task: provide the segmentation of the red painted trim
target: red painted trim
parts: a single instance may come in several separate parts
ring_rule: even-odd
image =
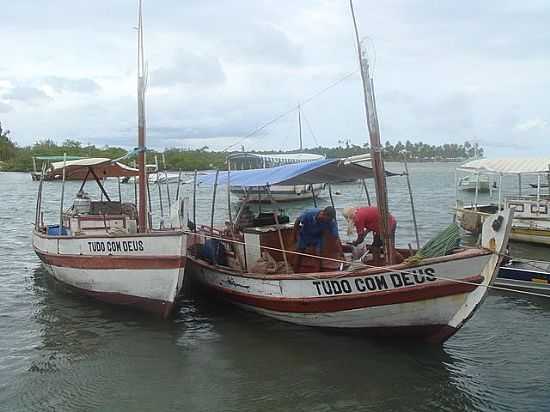
[[[302,313],[327,313],[371,307],[391,305],[425,300],[467,293],[473,291],[478,286],[445,281],[432,285],[410,287],[385,291],[348,295],[340,295],[336,297],[308,298],[278,298],[248,294],[209,284],[204,284],[225,298],[246,305],[279,312]],[[484,278],[480,275],[460,279],[468,282],[481,283]]]
[[[65,255],[56,255],[48,254],[34,250],[39,258],[46,264],[59,267],[85,269],[169,269],[184,268],[186,263],[186,257],[182,256],[117,256],[113,255],[99,256]]]

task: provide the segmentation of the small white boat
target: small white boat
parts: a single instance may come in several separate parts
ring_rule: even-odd
[[[458,187],[460,190],[467,191],[475,192],[477,187],[479,192],[489,192],[491,183],[488,176],[484,175],[468,175],[461,178],[458,183]]]
[[[248,202],[256,203],[287,202],[291,201],[310,200],[314,197],[318,199],[326,185],[322,184],[280,185],[274,185],[269,188],[269,192],[263,187],[248,187],[232,185],[230,191],[241,199],[247,199]],[[232,171],[237,170],[243,170],[278,167],[278,166],[292,164],[300,164],[317,160],[324,159],[324,156],[306,153],[284,154],[262,154],[239,152],[228,156],[227,160]]]

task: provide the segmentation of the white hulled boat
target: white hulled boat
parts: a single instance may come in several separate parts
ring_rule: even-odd
[[[496,273],[507,244],[513,211],[505,210],[488,218],[483,226],[481,246],[476,248],[452,248],[441,255],[425,258],[405,250],[400,250],[403,256],[412,258],[401,263],[395,263],[395,249],[387,227],[388,213],[384,170],[372,80],[367,59],[357,36],[357,41],[365,98],[365,104],[372,151],[372,169],[341,160],[319,160],[303,165],[280,166],[277,170],[248,170],[201,177],[201,184],[222,184],[247,186],[331,183],[368,178],[374,175],[379,209],[384,242],[384,261],[352,262],[341,254],[341,245],[327,240],[319,257],[307,254],[293,274],[295,233],[290,225],[280,223],[277,213],[272,216],[276,223],[259,227],[244,227],[230,220],[224,229],[215,229],[211,220],[210,226],[198,226],[195,234],[190,234],[188,260],[189,274],[209,291],[245,309],[280,320],[302,325],[361,331],[366,333],[414,336],[441,343],[463,326],[481,304]],[[323,270],[319,269],[319,258],[323,263]]]
[[[54,225],[44,223],[42,208],[43,178],[39,187],[35,223],[32,238],[33,248],[49,272],[58,280],[87,294],[107,302],[133,306],[168,317],[172,311],[176,297],[182,286],[184,277],[186,240],[179,215],[171,229],[153,230],[147,209],[147,199],[145,161],[145,114],[144,110],[145,90],[141,4],[140,0],[138,24],[138,170],[109,159],[87,159],[52,163],[52,173],[62,175],[60,218]],[[110,198],[101,182],[102,177],[121,177],[139,176],[139,193],[134,202],[122,202],[119,190],[119,199],[115,201]],[[71,208],[64,210],[63,203],[65,180],[72,177],[84,180]],[[105,200],[91,200],[84,191],[87,180],[94,177]]]
[[[275,185],[270,187],[270,193],[267,192],[263,186],[259,187],[249,187],[232,185],[230,189],[232,193],[249,202],[261,202],[270,203],[271,201],[282,202],[305,200],[319,197],[324,187],[323,183],[317,184],[287,185]],[[271,168],[289,164],[298,164],[317,160],[324,159],[324,156],[306,153],[282,154],[259,154],[255,153],[239,152],[228,156],[227,160],[231,170],[243,170],[265,168]]]

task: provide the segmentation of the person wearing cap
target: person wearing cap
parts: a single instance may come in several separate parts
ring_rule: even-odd
[[[348,234],[352,233],[354,227],[357,234],[357,239],[350,244],[356,246],[362,243],[368,233],[373,232],[373,242],[370,248],[376,261],[380,255],[380,249],[383,245],[382,237],[381,218],[378,207],[359,207],[361,208],[349,207],[343,209],[343,214],[348,223]],[[395,245],[395,234],[397,223],[395,218],[390,214],[388,214],[388,228],[389,234],[392,240],[392,244]]]
[[[297,240],[296,251],[303,253],[309,246],[313,247],[318,255],[320,255],[322,246],[323,235],[327,233],[336,238],[339,237],[336,219],[336,212],[333,207],[329,206],[323,209],[314,208],[306,210],[296,220],[294,226],[295,233],[297,233]],[[302,259],[302,255],[298,254],[294,260],[293,268],[295,272],[299,271]],[[319,270],[322,270],[322,259],[319,259]]]

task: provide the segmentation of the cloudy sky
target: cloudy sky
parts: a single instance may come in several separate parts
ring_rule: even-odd
[[[203,147],[221,149],[233,144],[250,149],[281,149],[298,147],[297,112],[291,110],[302,102],[304,145],[334,145],[347,138],[356,144],[363,144],[367,137],[348,0],[232,0],[144,0],[145,46],[149,69],[149,85],[147,105],[149,147]],[[383,140],[421,141],[436,144],[474,139],[484,146],[489,156],[533,156],[550,153],[550,2],[545,0],[507,1],[475,1],[355,0],[361,34],[369,39],[369,53],[374,63],[377,100]],[[99,145],[136,146],[135,36],[136,0],[18,0],[2,4],[0,79],[0,120],[19,144],[26,145],[45,137],[60,141],[71,138]],[[252,131],[284,113],[289,114],[246,139]]]

